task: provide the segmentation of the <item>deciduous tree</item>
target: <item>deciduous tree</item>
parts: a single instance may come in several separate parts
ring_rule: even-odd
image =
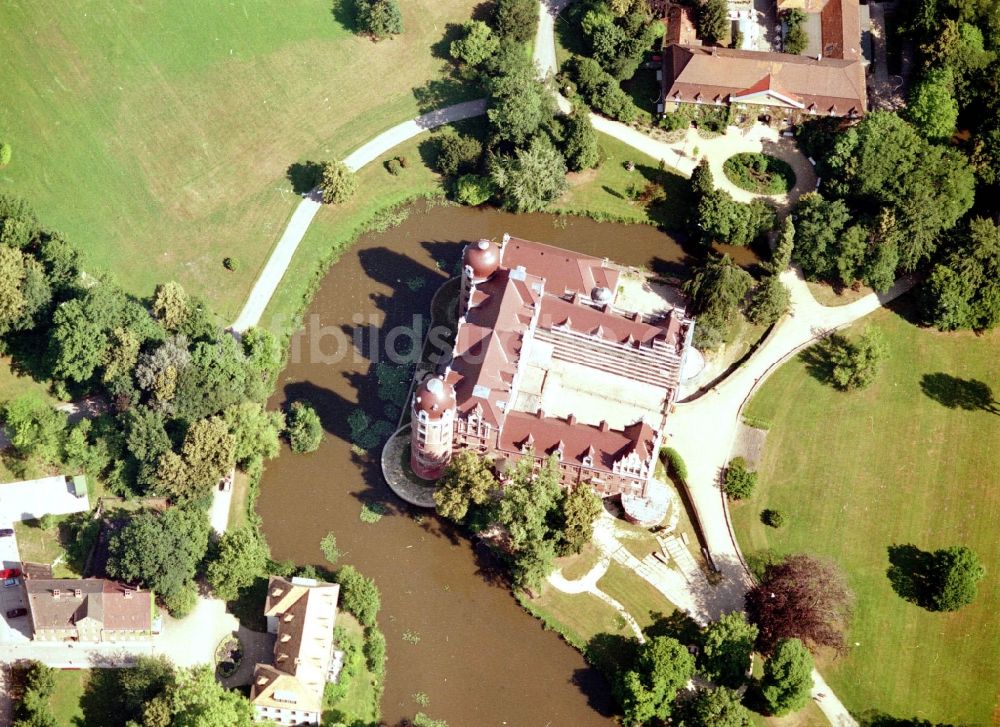
[[[452,42],[449,51],[452,57],[472,67],[476,67],[495,54],[499,50],[500,40],[485,22],[474,20],[463,24],[463,37]]]
[[[813,682],[812,674],[813,660],[809,651],[798,638],[781,639],[764,665],[764,674],[761,684],[761,694],[770,714],[781,716],[803,708],[809,701],[809,697]]]
[[[319,416],[310,403],[303,401],[295,401],[289,408],[287,419],[287,436],[293,452],[300,453],[308,453],[316,450],[322,441],[323,431],[322,423]]]
[[[499,192],[504,207],[519,213],[540,211],[567,189],[566,175],[567,169],[565,160],[546,138],[534,137],[527,149],[518,149],[513,157],[501,157],[496,159],[491,167],[490,176],[493,185]]]
[[[118,531],[109,538],[107,571],[110,576],[132,583],[142,584],[165,598],[179,593],[192,581],[198,564],[204,556],[208,544],[209,524],[205,511],[173,507],[161,513],[146,511],[138,512]]]
[[[695,670],[695,659],[679,641],[669,637],[659,636],[650,639],[640,646],[634,666],[621,675],[614,686],[615,692],[623,708],[625,724],[641,725],[655,718],[662,720],[670,716],[674,699],[679,691],[693,675]]]
[[[592,539],[594,523],[603,510],[603,502],[588,483],[582,483],[574,488],[563,498],[562,509],[562,529],[559,550],[561,555],[581,553],[582,548]]]
[[[227,531],[220,539],[216,556],[209,562],[206,572],[206,576],[217,597],[228,601],[237,598],[240,590],[252,584],[256,578],[266,574],[270,553],[267,545],[255,528],[245,526],[238,529]]]
[[[498,488],[498,483],[487,462],[476,454],[466,450],[455,456],[449,464],[444,475],[439,481],[434,496],[438,514],[459,522],[465,518],[470,504],[485,505]]]
[[[701,656],[703,672],[716,683],[730,687],[737,688],[745,683],[750,666],[750,659],[754,649],[759,629],[747,621],[745,615],[740,611],[724,615],[705,629]]]
[[[959,111],[958,104],[954,96],[954,75],[950,68],[935,68],[926,72],[911,90],[907,107],[907,115],[909,119],[926,138],[934,140],[943,140],[951,137],[955,130]]]
[[[958,238],[956,247],[935,266],[923,290],[922,299],[927,320],[942,330],[954,330],[963,328],[990,329],[1000,323],[1000,228],[990,220],[976,217]]]
[[[853,596],[843,576],[832,562],[807,555],[791,555],[781,562],[768,565],[759,584],[750,590],[746,597],[747,618],[759,628],[757,644],[760,651],[769,655],[782,639],[797,638],[814,648],[825,645],[840,650],[844,645],[844,631],[847,625]]]

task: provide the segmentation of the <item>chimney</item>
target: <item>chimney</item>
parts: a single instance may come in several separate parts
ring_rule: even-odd
[[[577,423],[577,419],[574,414],[571,413],[567,418],[567,424],[571,426],[575,425]]]
[[[53,598],[55,599],[59,599],[61,595],[61,590],[58,588],[54,588],[52,592],[53,594]]]
[[[599,430],[602,432],[607,432],[610,430],[610,426],[606,420],[601,420],[600,424],[599,425]]]
[[[130,589],[126,588],[123,592],[123,597],[126,599],[131,599],[133,596],[133,591]]]
[[[73,589],[74,597],[79,598],[83,597],[82,596],[82,590],[78,588]]]

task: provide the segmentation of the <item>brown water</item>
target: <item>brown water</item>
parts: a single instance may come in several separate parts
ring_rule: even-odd
[[[335,352],[333,336],[317,331],[322,325],[340,329],[350,337],[374,315],[377,325],[364,338],[380,340],[392,326],[410,323],[413,313],[427,313],[432,294],[448,276],[436,263],[453,272],[465,242],[506,233],[590,253],[668,274],[680,271],[687,256],[675,240],[649,226],[626,226],[568,217],[565,224],[550,215],[518,215],[459,207],[439,207],[414,213],[404,224],[386,233],[366,236],[331,269],[309,309],[305,331],[270,403],[274,409],[290,399],[306,399],[316,407],[328,435],[317,452],[304,456],[285,451],[267,466],[257,507],[274,557],[304,563],[323,563],[318,541],[329,531],[335,532],[344,559],[377,581],[383,597],[379,620],[388,642],[388,678],[381,708],[386,724],[395,724],[421,710],[456,727],[487,725],[567,726],[609,725],[612,703],[607,684],[576,652],[519,607],[490,558],[447,524],[403,504],[385,487],[375,456],[369,462],[352,455],[347,417],[359,406],[376,419],[388,419],[368,371],[373,361],[354,350],[335,364],[310,360],[309,349],[323,336],[322,353]],[[361,523],[358,515],[364,501],[384,502],[389,512],[376,524]],[[748,250],[734,250],[739,263],[750,266],[756,259]],[[431,699],[423,708],[412,697],[421,691]],[[409,283],[418,279],[426,282],[415,292]]]

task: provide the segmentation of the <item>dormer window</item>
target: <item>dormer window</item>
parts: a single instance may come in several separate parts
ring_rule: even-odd
[[[593,457],[589,453],[583,457],[583,465],[587,467],[593,467],[594,463]]]

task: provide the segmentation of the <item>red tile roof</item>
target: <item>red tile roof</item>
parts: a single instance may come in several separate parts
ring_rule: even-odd
[[[525,274],[523,281],[512,277],[507,269],[500,269],[493,277],[477,286],[473,293],[464,321],[460,321],[453,357],[446,380],[456,389],[458,411],[465,414],[482,405],[484,419],[497,427],[502,420],[503,414],[500,402],[508,402],[514,377],[517,371],[523,337],[531,321],[535,307],[541,297],[542,279]]]
[[[589,297],[596,287],[608,288],[613,294],[617,289],[620,272],[608,265],[606,261],[581,253],[518,238],[510,237],[501,250],[503,267],[514,269],[520,266],[535,275],[545,279],[545,292],[558,296],[574,292]]]
[[[675,102],[728,103],[731,96],[739,96],[750,89],[757,88],[765,78],[771,88],[778,87],[783,95],[792,97],[813,113],[846,116],[852,111],[861,115],[866,109],[866,83],[864,66],[860,60],[829,58],[818,59],[804,56],[720,48],[693,47],[673,44],[664,51],[663,94],[664,102]]]

